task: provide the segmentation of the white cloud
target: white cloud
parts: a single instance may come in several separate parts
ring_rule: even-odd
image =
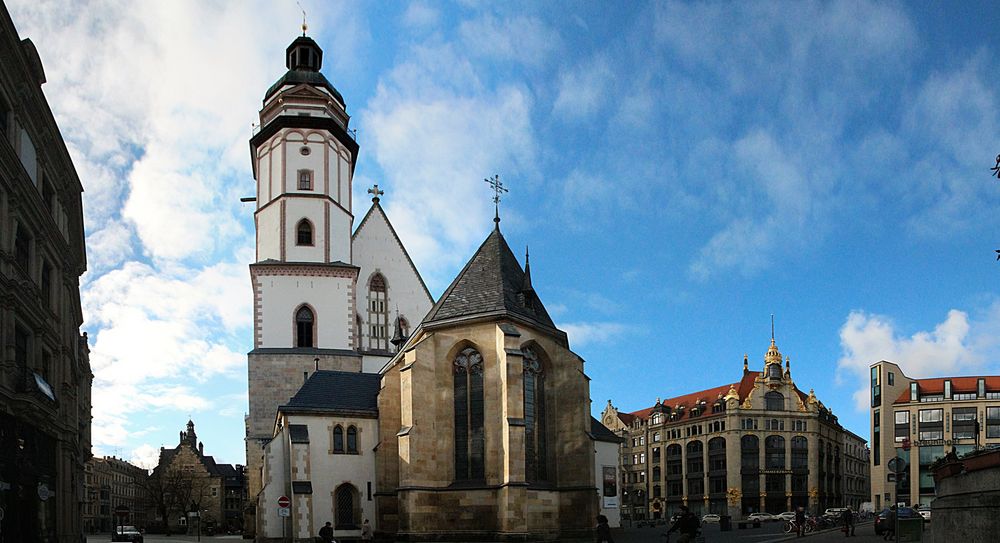
[[[159,449],[148,444],[143,444],[133,450],[129,461],[135,465],[150,470],[156,467],[159,461]]]
[[[437,25],[440,18],[440,12],[427,2],[421,1],[414,1],[408,5],[402,17],[402,22],[404,26],[413,29],[428,29]]]
[[[973,321],[966,312],[954,309],[948,312],[946,319],[929,331],[918,331],[907,337],[899,333],[896,324],[888,317],[856,311],[850,313],[840,331],[842,354],[837,363],[839,381],[859,384],[854,394],[857,410],[868,410],[869,392],[869,369],[871,364],[883,360],[897,363],[908,377],[917,378],[960,375],[982,370],[996,344],[996,332],[1000,322],[1000,306],[994,304],[981,320]]]
[[[477,54],[493,59],[511,61],[536,67],[547,63],[554,53],[562,47],[562,40],[555,30],[536,18],[520,15],[505,19],[499,19],[489,13],[476,19],[461,22],[458,31],[465,48]]]
[[[614,76],[609,58],[604,55],[597,55],[573,68],[562,72],[559,77],[557,96],[553,107],[554,113],[564,118],[579,119],[591,117],[609,102],[608,97],[608,91]]]
[[[572,322],[558,325],[560,329],[567,333],[572,348],[577,349],[584,346],[603,343],[613,343],[621,340],[624,333],[632,333],[626,325],[613,322]]]

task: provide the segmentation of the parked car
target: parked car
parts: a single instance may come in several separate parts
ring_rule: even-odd
[[[772,514],[764,512],[760,512],[758,513],[752,513],[748,515],[746,520],[751,521],[761,521],[761,522],[778,520],[776,516]]]
[[[884,533],[886,520],[889,514],[889,509],[885,508],[875,517],[874,528],[876,535],[880,535]],[[898,519],[915,518],[920,518],[919,513],[913,509],[908,507],[898,508],[897,515]]]
[[[791,521],[795,519],[796,514],[793,510],[788,512],[784,512],[777,515],[776,515],[779,519],[787,521]]]
[[[143,543],[143,534],[134,526],[116,526],[112,534],[111,542],[120,542]]]
[[[716,514],[707,514],[702,517],[702,524],[713,523],[719,523],[721,519],[720,515]]]
[[[918,510],[917,509],[918,514],[922,517],[925,522],[929,522],[931,519],[931,509],[927,508],[922,508]]]
[[[830,517],[839,518],[847,508],[839,507],[835,508],[829,508],[825,510],[824,515]]]

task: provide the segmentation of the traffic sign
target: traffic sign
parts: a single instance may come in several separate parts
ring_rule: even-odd
[[[290,508],[286,507],[283,507],[278,509],[278,516],[281,517],[289,517],[290,515]]]
[[[290,499],[286,496],[282,496],[278,498],[277,503],[280,509],[281,508],[286,508],[290,507]]]

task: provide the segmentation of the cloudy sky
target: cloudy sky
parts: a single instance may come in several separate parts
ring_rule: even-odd
[[[333,2],[302,0],[311,34],[325,50],[323,71],[344,96],[362,147],[354,185],[355,202],[366,202],[365,188],[376,182],[387,191],[382,202],[435,297],[440,294],[492,227],[492,205],[483,178],[498,172],[512,190],[502,204],[503,232],[517,253],[530,244],[534,287],[587,365],[595,414],[611,399],[621,410],[638,410],[664,398],[739,380],[744,352],[759,370],[775,313],[777,342],[800,389],[811,389],[857,434],[868,437],[865,383],[869,363],[893,359],[911,376],[1000,373],[999,229],[1000,181],[989,174],[1000,148],[999,11],[987,4],[852,2],[733,3]],[[294,1],[168,2],[6,0],[19,33],[37,44],[49,80],[43,87],[84,184],[89,269],[82,284],[84,314],[92,348],[95,452],[154,463],[159,446],[172,447],[190,415],[209,452],[224,462],[243,463],[247,352],[251,349],[251,294],[247,267],[253,257],[252,205],[238,199],[255,193],[247,142],[266,88],[284,73],[284,47],[299,34],[302,14]]]

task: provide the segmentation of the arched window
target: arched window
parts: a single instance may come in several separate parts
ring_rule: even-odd
[[[314,315],[311,309],[307,306],[301,306],[295,313],[296,330],[295,347],[315,347],[314,339],[315,321]]]
[[[528,482],[543,481],[547,480],[547,472],[545,424],[544,377],[543,366],[536,353],[529,347],[523,348],[523,392],[525,425],[526,469],[526,478]]]
[[[687,473],[702,473],[704,470],[703,443],[700,441],[695,440],[688,443],[686,447],[687,451]]]
[[[313,228],[311,223],[306,218],[299,221],[296,227],[296,246],[311,246],[314,244],[313,237]]]
[[[369,348],[375,350],[388,350],[389,340],[388,329],[387,284],[383,274],[377,273],[371,279],[369,284],[368,311],[369,335]]]
[[[807,438],[800,436],[796,436],[791,439],[791,468],[808,468],[808,443]]]
[[[765,394],[765,410],[773,410],[780,411],[784,410],[784,398],[782,394],[776,391],[772,391]]]
[[[785,440],[783,436],[772,435],[765,438],[765,467],[769,469],[785,469]]]
[[[357,428],[353,425],[348,427],[347,432],[347,453],[358,453],[357,438]]]
[[[741,438],[741,467],[754,470],[759,469],[759,439],[753,435],[746,435]]]
[[[481,480],[485,479],[484,411],[483,366],[483,356],[474,348],[469,347],[462,350],[453,361],[454,378],[455,480]]]
[[[358,529],[359,506],[358,493],[354,486],[349,484],[342,484],[335,492],[335,513],[336,529],[343,530]]]
[[[709,456],[709,471],[714,472],[726,471],[726,442],[724,438],[720,437],[716,437],[709,440],[708,444]]]
[[[344,430],[342,426],[336,425],[333,431],[333,453],[344,453]]]

